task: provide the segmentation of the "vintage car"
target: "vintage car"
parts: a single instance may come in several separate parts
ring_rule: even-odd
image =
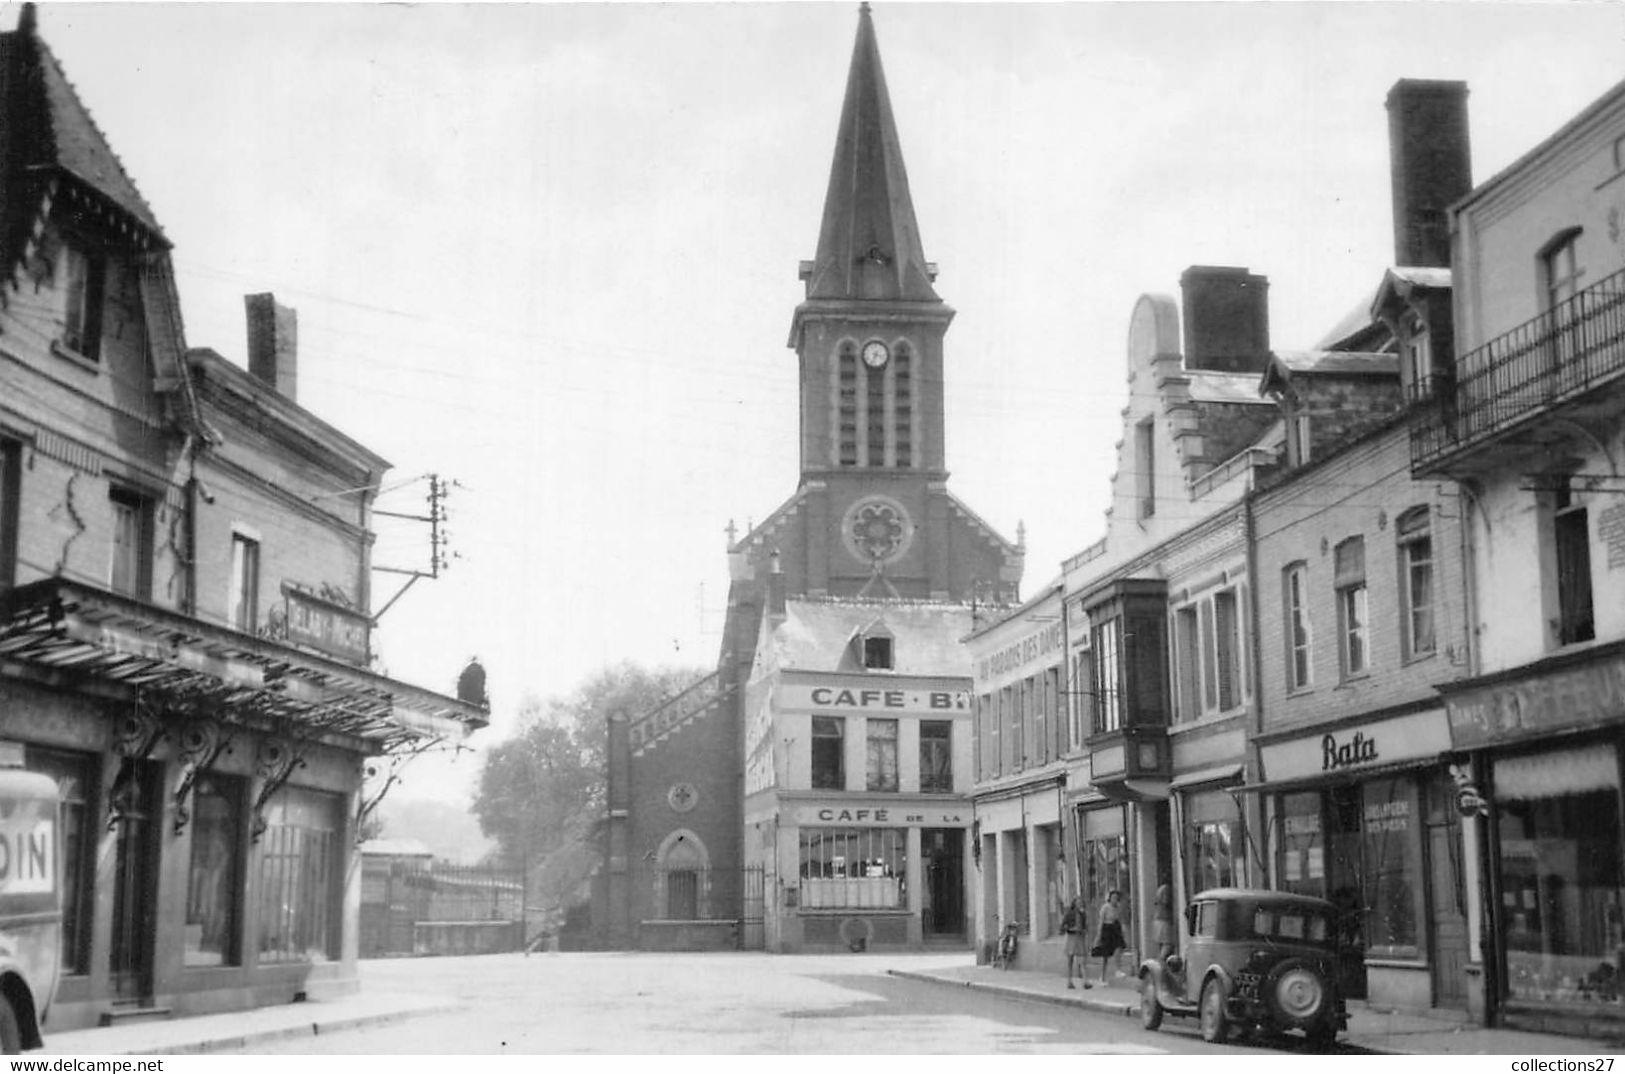
[[[1259,1035],[1301,1030],[1316,1050],[1328,1049],[1347,1022],[1345,1002],[1339,988],[1337,909],[1327,900],[1283,892],[1226,888],[1207,890],[1195,896],[1185,910],[1189,937],[1184,953],[1144,961],[1140,966],[1141,1022],[1147,1030],[1157,1030],[1165,1015],[1197,1016],[1204,1040],[1221,1043],[1232,1031]]]

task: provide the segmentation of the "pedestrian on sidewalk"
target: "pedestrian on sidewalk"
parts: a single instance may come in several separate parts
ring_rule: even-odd
[[[1168,877],[1164,875],[1155,893],[1153,923],[1153,941],[1157,946],[1158,958],[1165,961],[1175,950],[1174,930],[1172,914],[1172,893]]]
[[[1099,930],[1092,954],[1101,958],[1101,981],[1103,985],[1109,984],[1108,964],[1115,961],[1118,965],[1118,975],[1121,975],[1120,964],[1120,954],[1126,947],[1121,921],[1120,892],[1114,889],[1109,891],[1106,900],[1101,906]]]
[[[1073,978],[1075,965],[1086,989],[1093,987],[1087,979],[1087,927],[1085,902],[1079,894],[1071,900],[1062,916],[1061,927],[1065,942],[1067,989],[1075,989]]]

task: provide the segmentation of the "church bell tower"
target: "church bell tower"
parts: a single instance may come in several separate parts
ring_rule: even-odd
[[[815,258],[800,264],[806,299],[795,310],[789,342],[800,358],[800,462],[803,478],[880,473],[946,479],[943,418],[943,337],[954,313],[933,290],[937,267],[925,259],[868,4],[863,4],[840,119]]]

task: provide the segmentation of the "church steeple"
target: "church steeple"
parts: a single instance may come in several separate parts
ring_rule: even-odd
[[[940,302],[932,286],[936,268],[925,260],[868,3],[861,5],[859,25],[849,72],[815,259],[802,267],[809,300],[876,300]]]

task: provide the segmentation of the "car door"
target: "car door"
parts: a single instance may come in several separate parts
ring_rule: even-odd
[[[1213,963],[1218,942],[1221,905],[1218,901],[1209,899],[1193,902],[1187,910],[1190,939],[1187,951],[1184,998],[1193,1004],[1198,1000],[1206,969]]]

